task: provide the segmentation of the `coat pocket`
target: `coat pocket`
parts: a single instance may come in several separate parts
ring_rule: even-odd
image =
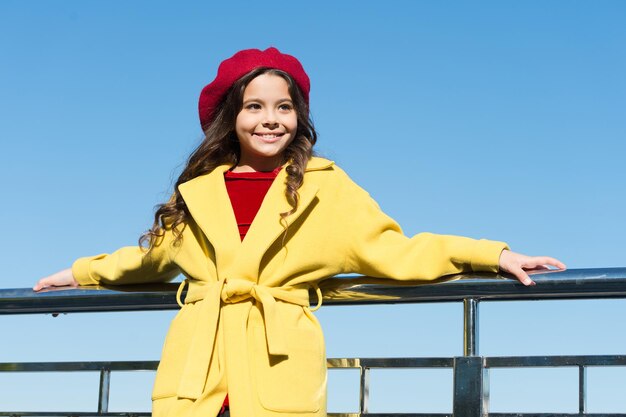
[[[266,409],[278,412],[297,413],[313,413],[318,411],[325,402],[326,388],[326,362],[322,338],[319,329],[293,328],[286,328],[289,356],[277,356],[268,354],[264,327],[254,327],[254,346],[255,352],[253,365],[255,372],[255,384],[261,405]]]

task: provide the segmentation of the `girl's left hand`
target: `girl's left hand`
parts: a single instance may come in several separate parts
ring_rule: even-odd
[[[523,284],[527,286],[535,285],[535,283],[526,272],[528,270],[549,270],[548,266],[553,266],[559,269],[566,269],[566,265],[554,258],[542,256],[538,257],[532,257],[510,251],[505,249],[502,252],[499,259],[499,267],[501,271],[509,273],[513,275]]]

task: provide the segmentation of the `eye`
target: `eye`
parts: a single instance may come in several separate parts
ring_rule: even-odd
[[[245,109],[250,110],[259,110],[261,109],[261,105],[257,103],[250,103],[245,106]]]
[[[279,110],[284,111],[289,111],[293,110],[294,107],[293,106],[291,103],[283,103],[278,106]]]

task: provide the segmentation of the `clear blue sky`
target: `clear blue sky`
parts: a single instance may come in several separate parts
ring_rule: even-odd
[[[377,199],[385,211],[398,220],[408,235],[423,231],[505,240],[518,252],[556,256],[573,268],[626,266],[625,180],[626,120],[626,3],[621,1],[488,1],[286,2],[47,1],[0,1],[0,169],[3,223],[1,288],[29,287],[42,276],[69,266],[76,257],[110,251],[133,243],[150,224],[153,206],[166,198],[187,154],[201,138],[196,108],[199,90],[214,78],[218,63],[240,49],[273,46],[300,58],[312,79],[311,106],[320,137],[318,152],[334,160]],[[621,319],[626,313],[626,301],[484,303],[481,308],[481,355],[626,353],[626,333]],[[0,361],[158,359],[167,323],[173,313],[151,313],[0,317],[3,340]],[[454,304],[321,309],[319,316],[326,331],[328,356],[450,356],[462,354],[461,305]],[[492,411],[576,411],[575,370],[492,372]],[[0,376],[0,409],[95,409],[97,375],[36,377]],[[444,371],[378,372],[372,378],[372,411],[450,411],[452,374]],[[590,411],[626,411],[626,400],[622,394],[626,370],[590,370]],[[114,375],[111,408],[147,410],[152,375]],[[331,374],[330,411],[356,410],[356,374]]]

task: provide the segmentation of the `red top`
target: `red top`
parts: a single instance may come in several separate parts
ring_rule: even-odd
[[[249,229],[252,222],[260,208],[262,202],[266,194],[277,175],[280,170],[280,167],[270,172],[245,172],[237,173],[229,171],[225,172],[225,182],[238,226],[241,240],[243,240]]]
[[[259,210],[263,200],[266,194],[281,168],[280,167],[270,172],[247,172],[237,173],[229,171],[225,172],[225,181],[226,187],[233,209],[238,226],[240,237],[242,241],[245,237],[255,216]],[[229,400],[227,395],[222,406],[221,414],[229,405]]]

